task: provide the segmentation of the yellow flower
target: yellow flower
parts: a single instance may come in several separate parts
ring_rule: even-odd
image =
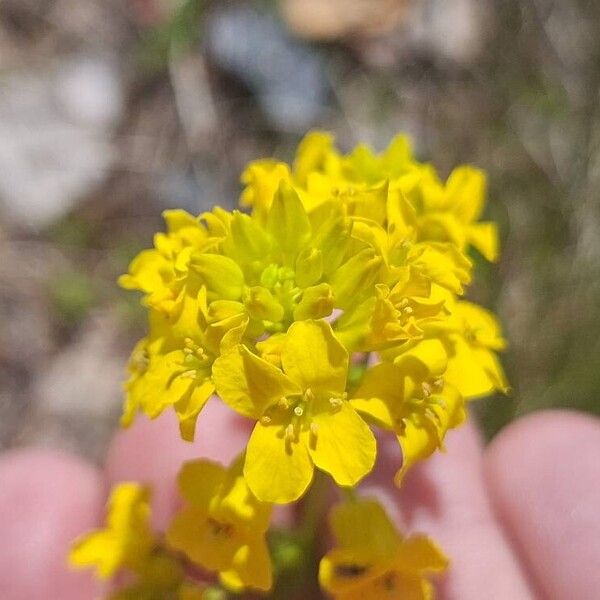
[[[144,301],[146,305],[165,314],[171,313],[187,272],[186,258],[193,249],[203,249],[211,244],[209,233],[199,220],[183,210],[167,210],[163,214],[167,227],[167,233],[157,233],[154,238],[154,248],[143,251],[131,262],[128,273],[119,277],[119,284],[126,289],[138,290],[144,292]]]
[[[471,245],[476,248],[487,260],[494,261],[498,259],[498,235],[496,225],[490,222],[478,222],[484,207],[486,191],[486,176],[481,170],[466,165],[457,168],[451,173],[445,185],[440,180],[432,168],[426,170],[419,184],[406,194],[416,210],[417,228],[420,240],[449,241],[455,244],[461,251]]]
[[[250,488],[260,500],[279,503],[293,502],[303,494],[312,480],[314,465],[331,474],[339,486],[353,486],[372,469],[376,453],[375,439],[369,428],[347,401],[345,392],[348,364],[348,353],[335,337],[329,324],[323,321],[306,320],[292,324],[283,340],[281,352],[281,369],[251,353],[247,347],[242,345],[218,358],[212,371],[219,396],[238,413],[258,421],[249,440],[244,468],[244,475]]]
[[[268,159],[262,159],[251,162],[242,173],[241,180],[245,187],[240,198],[240,205],[244,207],[252,207],[255,214],[264,218],[270,209],[274,196],[279,187],[281,181],[291,181],[291,175],[290,170],[287,164]]]
[[[166,539],[170,546],[185,553],[191,560],[209,570],[218,572],[221,582],[235,592],[247,587],[268,591],[272,584],[271,563],[265,539],[271,512],[271,506],[257,500],[248,487],[242,474],[243,456],[228,469],[207,460],[200,460],[187,463],[183,466],[178,479],[180,490],[188,504],[173,520],[166,534]]]
[[[319,579],[321,586],[337,600],[426,600],[434,598],[435,593],[432,584],[426,579],[426,575],[445,571],[449,561],[434,542],[422,535],[415,535],[405,538],[397,531],[381,506],[373,500],[360,500],[339,505],[334,508],[331,515],[331,525],[338,542],[338,547],[327,554],[320,562]]]
[[[169,406],[173,407],[179,419],[181,435],[185,440],[193,440],[197,417],[213,392],[212,367],[215,358],[224,349],[230,348],[240,342],[245,331],[248,319],[242,314],[235,314],[215,321],[207,305],[205,288],[201,287],[196,296],[186,302],[196,318],[182,318],[188,325],[182,330],[188,332],[184,338],[175,335],[174,327],[169,327],[162,318],[156,316],[151,325],[150,335],[138,343],[134,349],[128,367],[130,376],[125,385],[126,397],[122,422],[123,426],[130,426],[138,410],[155,419]]]
[[[350,402],[355,409],[378,425],[395,433],[402,450],[402,465],[396,476],[396,481],[399,485],[406,472],[414,463],[427,457],[439,448],[443,448],[443,439],[448,429],[456,427],[462,423],[466,417],[463,398],[454,387],[444,381],[444,375],[446,362],[443,347],[438,340],[425,340],[396,358],[395,363],[383,362],[369,369]]]
[[[432,166],[415,161],[408,138],[403,135],[396,136],[385,151],[377,156],[366,145],[359,145],[348,155],[342,157],[333,146],[331,136],[322,132],[312,132],[300,143],[294,164],[293,179],[298,187],[309,192],[300,196],[307,201],[307,210],[333,199],[344,205],[350,215],[367,217],[384,227],[386,219],[386,208],[379,198],[378,189],[389,189],[389,202],[393,204],[400,198],[405,201],[404,213],[405,224],[414,229],[416,241],[447,242],[454,244],[461,252],[471,244],[489,260],[496,261],[498,254],[498,238],[496,226],[490,222],[479,222],[485,201],[486,185],[484,173],[475,167],[461,166],[454,170],[444,185],[440,180]],[[393,208],[388,206],[387,218]]]
[[[246,312],[250,319],[248,333],[256,339],[266,332],[271,334],[285,331],[294,320],[315,319],[329,316],[335,308],[343,308],[373,293],[372,286],[377,276],[381,260],[367,244],[354,241],[350,234],[350,224],[339,211],[334,209],[321,220],[311,219],[296,192],[287,182],[281,182],[263,221],[235,211],[232,216],[230,229],[221,246],[222,255],[201,253],[192,254],[189,268],[198,273],[207,288],[209,303],[227,301],[228,309]],[[224,280],[235,283],[224,289]]]
[[[74,543],[69,556],[70,564],[79,567],[95,567],[98,577],[105,579],[110,578],[121,568],[126,567],[136,570],[143,565],[155,546],[155,540],[149,526],[149,490],[134,483],[121,483],[113,489],[109,502],[106,528],[87,534]]]
[[[401,344],[407,341],[424,338],[424,328],[430,323],[446,319],[449,313],[445,306],[446,298],[433,292],[431,280],[411,266],[398,271],[398,280],[391,288],[383,283],[375,286],[376,296],[368,299],[354,310],[347,311],[337,322],[336,333],[346,347],[362,351],[374,351]]]
[[[451,317],[445,324],[429,323],[430,335],[437,335],[446,345],[449,358],[445,379],[457,388],[466,399],[477,398],[498,391],[506,394],[510,392],[510,387],[501,364],[496,353],[505,349],[506,343],[502,336],[500,324],[492,313],[475,304],[465,301],[459,301],[450,306]]]

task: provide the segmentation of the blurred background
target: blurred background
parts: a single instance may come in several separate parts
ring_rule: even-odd
[[[240,172],[247,161],[267,155],[289,160],[300,137],[312,127],[332,130],[345,151],[361,140],[381,150],[398,131],[412,135],[419,158],[433,162],[445,177],[458,163],[472,163],[487,170],[490,182],[488,216],[501,223],[503,256],[499,265],[480,264],[471,297],[500,313],[511,346],[504,359],[515,392],[510,398],[494,397],[479,404],[478,411],[489,437],[518,414],[559,405],[600,413],[600,3],[590,0],[285,0],[274,1],[142,0],[0,0],[0,449],[34,441],[77,451],[99,461],[119,417],[124,364],[134,341],[144,333],[144,315],[134,294],[119,291],[114,282],[137,251],[150,245],[163,209],[180,206],[197,214],[217,203],[230,208],[238,201]]]

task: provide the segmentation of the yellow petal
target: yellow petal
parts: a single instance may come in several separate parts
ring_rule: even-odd
[[[166,533],[167,543],[173,548],[183,552],[193,561],[210,570],[225,570],[229,568],[235,554],[243,542],[235,530],[227,525],[211,519],[205,510],[194,506],[185,508],[174,517]]]
[[[379,600],[381,598],[370,592],[369,588],[377,577],[385,572],[383,565],[379,565],[368,556],[368,552],[358,549],[337,548],[329,552],[321,560],[319,566],[319,582],[322,588],[338,600],[345,600],[355,594],[363,600]]]
[[[446,199],[449,207],[459,218],[465,224],[472,223],[478,219],[482,211],[485,200],[486,190],[487,186],[485,173],[479,169],[466,165],[455,168],[450,175],[446,184]]]
[[[280,303],[276,300],[269,290],[261,286],[254,286],[247,289],[244,295],[244,303],[248,311],[253,318],[261,320],[266,320],[276,322],[282,319],[284,315],[284,310]]]
[[[192,256],[190,264],[191,268],[201,276],[209,292],[209,300],[219,299],[236,300],[240,299],[244,284],[244,275],[237,263],[230,258],[216,254],[198,253]]]
[[[332,528],[340,547],[360,551],[369,557],[371,561],[387,563],[395,554],[402,540],[395,527],[384,510],[378,502],[368,499],[352,502],[346,502],[335,506],[331,513],[330,519]]]
[[[322,283],[305,289],[302,294],[302,298],[294,310],[294,320],[314,319],[318,319],[326,317],[330,315],[334,308],[334,298],[331,287],[326,283]]]
[[[250,163],[242,174],[241,179],[246,186],[240,198],[240,204],[243,206],[252,206],[257,214],[264,215],[271,205],[274,196],[281,181],[290,179],[289,167],[284,163],[278,162],[271,159],[255,160]]]
[[[296,260],[295,271],[297,285],[302,288],[308,287],[318,282],[322,276],[323,270],[323,258],[322,253],[318,248],[308,247],[300,252]]]
[[[294,255],[306,246],[311,236],[311,227],[307,214],[297,193],[289,183],[282,181],[274,198],[267,220],[267,230],[283,252],[287,254]]]
[[[225,403],[242,415],[257,419],[261,416],[267,407],[277,402],[281,397],[302,392],[299,388],[279,369],[269,362],[253,354],[244,345],[239,345],[232,350],[221,356],[214,362],[212,372],[215,385],[218,393]]]
[[[257,221],[249,216],[238,211],[234,211],[229,235],[223,244],[224,253],[233,258],[237,262],[241,264],[246,264],[258,260],[262,260],[271,251],[271,240],[267,234]]]
[[[401,369],[390,363],[383,362],[368,369],[360,386],[354,393],[350,403],[359,412],[368,416],[381,426],[385,428],[392,429],[397,425],[396,418],[399,408],[405,396],[405,385],[406,373]]]
[[[311,131],[302,139],[298,146],[293,166],[294,176],[301,185],[305,185],[309,173],[323,169],[329,156],[333,151],[333,137],[329,133],[321,131]]]
[[[313,415],[312,422],[317,428],[316,433],[312,432],[307,433],[309,451],[315,465],[332,476],[339,486],[355,486],[374,466],[376,455],[376,443],[373,434],[368,426],[348,402],[343,401],[341,406],[333,408],[328,401],[321,401],[322,407],[320,411]]]
[[[293,323],[288,331],[283,349],[281,358],[284,371],[303,391],[311,387],[314,391],[321,390],[325,392],[341,392],[345,391],[348,363],[348,353],[335,336],[329,324],[324,321],[307,320]]]
[[[229,589],[238,593],[242,591],[246,588],[250,588],[267,591],[272,587],[273,580],[270,556],[266,543],[263,538],[254,538],[246,545],[241,546],[234,556],[233,561],[232,568],[227,571],[220,573],[220,581]]]
[[[337,306],[344,309],[352,307],[357,301],[357,297],[364,296],[366,291],[369,291],[374,283],[381,266],[382,260],[375,252],[372,248],[366,248],[353,256],[338,269],[332,275],[330,283],[334,291],[334,295]]]
[[[439,339],[424,339],[406,345],[406,349],[394,359],[394,363],[398,368],[402,369],[415,380],[424,380],[430,377],[436,377],[444,374],[448,364],[448,355],[445,347]]]
[[[185,395],[175,403],[175,408],[179,421],[180,431],[182,439],[193,442],[195,434],[196,422],[199,414],[215,389],[213,382],[209,379],[195,386],[190,391],[190,393]]]
[[[236,524],[252,537],[265,533],[268,529],[272,510],[271,504],[259,501],[251,492],[243,475],[243,469],[246,455],[242,454],[226,471],[226,476],[219,494],[220,498],[217,512],[226,520]]]
[[[184,229],[189,228],[195,229],[200,227],[198,219],[183,209],[170,209],[163,211],[162,216],[166,223],[167,231],[171,234],[177,233]]]
[[[434,282],[448,289],[456,294],[462,295],[464,291],[463,286],[471,281],[472,262],[457,248],[452,243],[428,242],[429,243],[415,245],[411,251],[410,262]]]
[[[490,262],[497,262],[499,255],[499,245],[497,224],[491,222],[482,222],[471,225],[467,230],[467,241],[472,245]]]
[[[186,500],[197,507],[202,508],[207,512],[211,501],[215,496],[223,485],[226,479],[226,469],[219,464],[205,459],[197,460],[184,463],[179,473],[177,480],[179,489]]]
[[[69,554],[69,562],[71,566],[78,568],[96,566],[96,576],[101,579],[107,579],[113,576],[118,569],[122,566],[123,558],[121,551],[120,553],[113,537],[105,532],[99,531],[88,535],[76,541],[73,545]]]
[[[443,571],[448,567],[449,561],[441,549],[429,537],[417,534],[412,536],[405,540],[399,549],[396,556],[396,565],[398,569],[402,571],[415,573],[420,572],[430,572]]]
[[[416,408],[405,414],[403,421],[403,428],[397,437],[402,449],[403,460],[401,469],[396,473],[395,480],[396,484],[400,485],[407,471],[417,462],[429,456],[437,449],[442,447],[444,436],[449,429],[457,426],[465,420],[464,401],[461,395],[450,386],[446,384],[441,398],[442,402],[437,402],[435,397],[430,398],[426,405],[424,404],[421,409]]]
[[[251,490],[258,499],[264,502],[283,504],[295,501],[302,496],[309,486],[312,479],[314,467],[307,448],[302,441],[286,441],[285,436],[286,425],[282,423],[274,423],[267,426],[257,422],[248,443],[244,468],[244,475]]]

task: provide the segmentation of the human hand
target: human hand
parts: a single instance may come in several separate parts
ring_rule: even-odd
[[[461,600],[519,600],[533,597],[583,600],[596,598],[600,583],[600,486],[600,421],[568,411],[550,411],[527,417],[507,427],[485,451],[472,423],[447,435],[447,451],[414,468],[399,491],[389,484],[399,461],[394,439],[380,441],[380,453],[391,458],[379,462],[385,466],[365,480],[362,493],[378,495],[405,531],[423,531],[432,536],[452,559],[450,570],[440,584],[440,597]],[[83,600],[96,597],[101,591],[86,573],[68,571],[66,556],[72,539],[99,525],[109,485],[124,480],[142,481],[153,485],[153,524],[164,529],[178,501],[174,481],[181,462],[201,456],[229,462],[245,444],[248,433],[240,419],[217,403],[209,403],[199,424],[198,441],[192,445],[179,441],[176,422],[168,414],[153,422],[141,420],[130,430],[118,433],[111,445],[104,470],[96,469],[75,457],[43,449],[18,449],[0,456],[0,597],[4,600],[40,599]]]

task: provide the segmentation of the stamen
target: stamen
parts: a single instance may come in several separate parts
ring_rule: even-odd
[[[335,411],[339,411],[341,408],[343,404],[343,400],[339,398],[331,397],[333,398],[329,398],[329,402],[331,406]]]
[[[266,415],[262,415],[260,419],[261,424],[267,426],[265,425],[269,425],[272,421],[271,417],[270,417]]]
[[[285,432],[285,438],[286,442],[293,442],[295,439],[295,432],[293,424],[292,425],[291,423],[287,425]]]
[[[315,399],[315,396],[311,388],[307,388],[304,393],[304,399],[308,402],[309,402]]]
[[[180,374],[181,379],[182,378],[186,378],[193,379],[196,377],[196,371],[195,369],[191,369]]]
[[[432,389],[431,385],[427,382],[423,382],[422,385],[422,390],[425,397],[426,398],[430,397],[432,393]]]
[[[310,427],[310,432],[312,436],[317,437],[318,432],[319,428],[318,424],[314,422],[311,422]]]
[[[425,416],[431,421],[435,424],[440,424],[440,418],[436,412],[431,408],[427,407],[424,411]]]

